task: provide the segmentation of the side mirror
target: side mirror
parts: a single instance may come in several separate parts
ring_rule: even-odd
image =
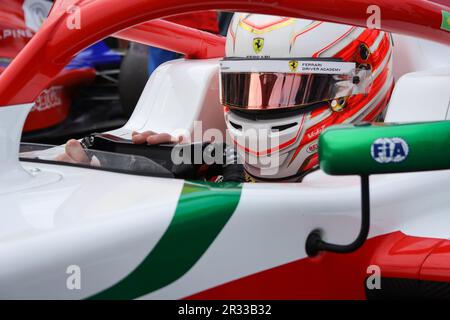
[[[321,169],[326,173],[332,175],[361,175],[362,216],[360,233],[355,241],[348,245],[337,245],[323,241],[319,230],[315,230],[310,233],[306,243],[306,252],[311,256],[315,256],[321,251],[327,251],[339,253],[347,253],[355,251],[363,245],[369,233],[370,221],[369,175],[380,174],[425,171],[450,169],[450,121],[403,124],[376,124],[364,123],[355,125],[337,126],[326,129],[319,139],[319,161]]]
[[[321,136],[319,142],[319,156],[321,169],[331,175],[365,175],[450,169],[450,120],[440,122],[403,124],[363,124],[351,126],[336,126],[325,131]]]

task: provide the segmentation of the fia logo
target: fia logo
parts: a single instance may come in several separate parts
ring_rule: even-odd
[[[408,145],[406,141],[400,138],[380,138],[373,143],[371,147],[371,155],[373,159],[379,163],[385,164],[386,163],[396,163],[403,162],[407,157],[409,153],[409,149]]]

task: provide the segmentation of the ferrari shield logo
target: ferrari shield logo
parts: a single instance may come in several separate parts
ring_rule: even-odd
[[[253,41],[253,48],[255,53],[257,54],[261,52],[263,50],[264,46],[264,38],[254,38]]]
[[[292,60],[293,61],[289,61],[289,68],[291,72],[296,72],[298,68],[298,61]]]

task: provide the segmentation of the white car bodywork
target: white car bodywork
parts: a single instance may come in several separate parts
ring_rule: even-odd
[[[152,251],[165,232],[173,219],[184,182],[180,180],[137,176],[66,166],[35,163],[18,163],[16,157],[18,150],[5,148],[19,145],[20,136],[1,136],[0,197],[1,208],[0,241],[0,298],[67,299],[88,298],[112,286],[131,273]],[[295,184],[268,183],[243,185],[239,203],[230,219],[206,251],[190,269],[169,284],[141,297],[148,298],[178,299],[265,270],[305,258],[304,244],[309,233],[319,227],[324,230],[325,240],[341,244],[351,242],[357,235],[360,224],[360,185],[357,177],[332,177],[318,171],[307,176],[303,183]],[[128,138],[132,131],[152,131],[173,133],[181,129],[192,132],[194,121],[203,121],[203,129],[214,128],[225,130],[218,89],[218,60],[198,61],[179,60],[162,65],[150,79],[132,117],[124,127],[111,133]],[[370,237],[398,231],[415,236],[450,239],[450,171],[375,176],[371,178],[371,199],[372,217]],[[424,121],[449,119],[450,95],[450,48],[426,41],[396,35],[395,67],[397,82],[387,114],[386,122]],[[1,126],[21,126],[30,107],[0,107]],[[81,288],[70,287],[74,270],[81,275]],[[19,132],[12,129],[4,132]]]

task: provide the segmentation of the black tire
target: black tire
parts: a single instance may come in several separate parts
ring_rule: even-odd
[[[145,86],[149,78],[148,71],[148,47],[137,43],[132,43],[129,50],[122,63],[121,67],[119,83],[119,94],[124,113],[129,117],[133,112]]]

